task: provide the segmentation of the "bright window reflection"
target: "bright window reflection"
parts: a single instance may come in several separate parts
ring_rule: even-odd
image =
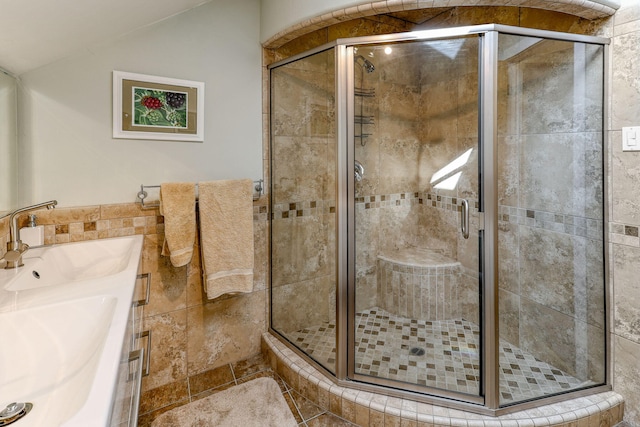
[[[435,183],[434,188],[440,189],[451,190],[455,189],[462,172],[461,171],[453,175],[450,175],[464,166],[468,161],[474,148],[471,148],[436,172],[432,176],[430,183],[433,184]]]
[[[441,181],[433,187],[437,189],[449,190],[453,190],[455,189],[460,178],[463,172],[459,172]]]

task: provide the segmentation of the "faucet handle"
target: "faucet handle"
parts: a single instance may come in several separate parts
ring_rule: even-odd
[[[23,254],[25,252],[29,249],[29,245],[25,243],[20,240],[19,240],[15,242],[8,242],[7,245],[7,253],[13,251]]]
[[[17,250],[9,250],[11,251],[7,251],[3,258],[6,262],[14,263],[20,259],[23,253]]]

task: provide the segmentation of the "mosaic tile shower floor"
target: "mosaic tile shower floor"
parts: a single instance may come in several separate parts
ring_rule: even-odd
[[[479,381],[479,328],[474,323],[463,320],[430,321],[411,319],[393,315],[380,308],[373,308],[356,314],[356,373],[478,395]],[[518,401],[584,386],[583,382],[538,359],[505,341],[500,340],[500,386],[503,403]],[[326,323],[315,327],[304,329],[288,335],[289,339],[321,364],[331,367],[335,364],[335,323]]]

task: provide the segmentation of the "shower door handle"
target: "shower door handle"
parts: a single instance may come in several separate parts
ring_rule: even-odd
[[[461,199],[461,231],[464,239],[469,239],[469,202],[465,199]]]

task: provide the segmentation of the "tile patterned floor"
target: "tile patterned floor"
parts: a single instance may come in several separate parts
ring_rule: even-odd
[[[158,401],[158,396],[143,395],[140,418],[137,427],[149,427],[155,418],[167,411],[227,389],[236,385],[261,377],[269,377],[274,379],[278,384],[289,407],[297,422],[299,427],[355,427],[355,425],[319,407],[295,391],[273,371],[271,367],[262,354],[253,357],[253,358],[227,365],[188,377],[188,397],[180,401],[164,405],[160,404],[152,410],[145,410],[145,407],[151,409],[151,404]]]
[[[357,314],[356,325],[356,372],[363,374],[471,394],[478,394],[479,384],[479,331],[477,325],[464,320],[429,321],[404,318],[393,315],[379,308],[374,308]],[[503,403],[518,401],[555,393],[585,385],[579,380],[534,357],[508,342],[500,340],[500,384]],[[335,324],[328,323],[312,328],[308,328],[289,335],[289,339],[326,367],[333,367],[335,362]]]

